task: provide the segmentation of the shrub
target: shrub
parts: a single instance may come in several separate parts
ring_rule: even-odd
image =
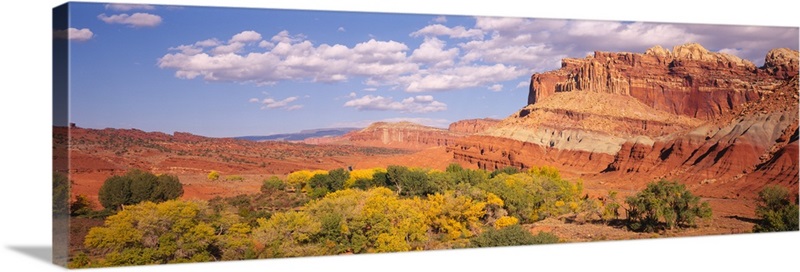
[[[237,175],[231,175],[226,178],[227,181],[237,181],[241,182],[244,181],[244,177]]]
[[[613,219],[615,220],[619,218],[619,211],[620,205],[617,201],[617,191],[609,191],[607,197],[603,199],[603,209],[601,217],[601,221],[607,222]]]
[[[696,218],[711,218],[711,210],[708,202],[704,202],[700,203],[700,198],[694,195],[685,188],[685,186],[674,181],[662,180],[656,183],[647,184],[647,188],[633,196],[628,197],[625,202],[629,206],[627,209],[627,216],[628,226],[631,230],[640,231],[651,232],[667,228],[671,229],[675,227],[694,226]]]
[[[759,193],[759,202],[756,208],[756,214],[760,219],[754,227],[754,232],[798,231],[798,222],[800,214],[797,203],[791,203],[789,193],[787,189],[783,187],[773,185],[764,187]]]
[[[220,177],[220,176],[219,172],[215,171],[216,170],[211,170],[207,176],[207,179],[210,181],[217,181]]]
[[[92,211],[92,207],[91,203],[88,198],[84,195],[77,195],[75,200],[70,205],[70,216],[80,216],[89,215]]]
[[[471,240],[471,245],[474,247],[489,247],[512,246],[529,245],[540,244],[557,243],[559,238],[550,233],[544,232],[540,232],[536,235],[531,234],[528,230],[517,224],[499,229],[490,228]]]
[[[285,183],[279,178],[275,176],[273,176],[268,179],[264,180],[260,189],[261,193],[270,193],[278,191],[281,191],[285,189]]]

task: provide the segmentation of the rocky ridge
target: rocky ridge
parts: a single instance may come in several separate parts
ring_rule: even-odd
[[[659,178],[678,179],[697,186],[696,190],[710,196],[735,197],[743,194],[752,198],[756,189],[766,184],[797,186],[798,85],[797,80],[798,52],[784,48],[772,50],[767,54],[763,68],[729,54],[710,52],[698,44],[687,44],[674,47],[671,51],[657,45],[643,53],[624,53],[598,52],[583,59],[564,59],[561,69],[532,75],[528,105],[481,134],[460,139],[449,150],[455,159],[487,169],[509,166],[553,165],[587,178],[603,179],[610,182],[641,184]]]

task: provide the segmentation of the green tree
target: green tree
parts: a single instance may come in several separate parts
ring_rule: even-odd
[[[712,212],[708,202],[700,202],[700,198],[694,195],[686,189],[684,185],[674,181],[659,180],[659,182],[648,184],[646,188],[635,195],[628,197],[625,201],[628,206],[627,211],[627,216],[628,226],[631,230],[651,232],[666,228],[671,229],[677,227],[690,226],[694,226],[696,218],[711,218]]]
[[[160,202],[180,197],[183,193],[183,188],[177,177],[172,175],[163,175],[157,176],[151,173],[136,169],[132,169],[122,176],[113,176],[108,178],[100,188],[98,197],[101,204],[104,208],[112,210],[119,210],[125,205],[131,205],[145,201]]]
[[[783,187],[775,185],[771,185],[763,188],[759,193],[759,202],[756,208],[756,214],[759,219],[758,223],[754,226],[754,232],[767,232],[790,231],[797,231],[800,214],[797,203],[791,203],[789,191]],[[795,196],[796,201],[799,198]]]
[[[387,167],[387,179],[389,184],[391,184],[398,194],[402,196],[425,196],[436,192],[436,187],[434,183],[432,183],[426,172],[419,170],[412,170],[402,166],[391,165]]]
[[[324,196],[328,193],[337,191],[343,189],[345,183],[349,178],[349,172],[341,168],[337,168],[326,173],[315,174],[308,182],[308,193],[310,198],[319,198]]]
[[[104,182],[99,191],[98,197],[101,204],[105,209],[117,210],[121,209],[123,205],[131,204],[131,192],[129,187],[130,181],[126,178],[122,176],[112,176]]]
[[[162,174],[157,177],[157,183],[149,199],[150,201],[157,202],[161,202],[181,197],[184,193],[183,186],[180,182],[177,176],[172,175]]]
[[[53,216],[65,216],[69,215],[70,182],[66,174],[58,172],[53,172],[52,197],[52,210]]]

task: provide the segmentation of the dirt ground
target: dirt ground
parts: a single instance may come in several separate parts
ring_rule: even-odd
[[[699,222],[696,228],[669,231],[651,234],[644,234],[627,231],[623,226],[594,223],[580,223],[557,219],[548,219],[527,226],[532,232],[545,231],[552,232],[565,242],[579,242],[609,240],[619,240],[666,237],[750,233],[754,224],[756,201],[744,199],[703,198],[712,206],[713,218]],[[218,181],[208,181],[206,169],[193,171],[171,169],[160,169],[165,173],[177,175],[184,188],[182,199],[208,200],[218,196],[223,197],[258,193],[263,180],[273,176],[284,179],[286,174],[273,174],[252,169],[238,173],[231,169],[222,172]],[[444,147],[431,147],[412,154],[386,155],[363,157],[353,156],[345,158],[342,163],[352,165],[355,169],[378,167],[385,167],[389,165],[403,165],[413,167],[424,167],[444,170],[450,163],[455,162]],[[104,181],[111,176],[125,173],[119,169],[99,169],[71,174],[73,198],[78,195],[86,195],[92,202],[96,210],[102,208],[97,198],[98,192]],[[594,198],[608,195],[611,185],[601,180],[583,179],[584,193]],[[626,197],[642,189],[643,185],[632,184],[612,189],[618,192],[618,201],[623,202]],[[567,180],[577,180],[578,175],[571,173],[562,173]],[[226,179],[234,175],[242,176],[243,180],[237,181]],[[77,226],[86,226],[98,223],[97,222],[79,222]],[[80,232],[72,234],[79,236],[82,231],[73,229]],[[316,169],[312,164],[308,169]],[[464,167],[475,168],[471,164]]]

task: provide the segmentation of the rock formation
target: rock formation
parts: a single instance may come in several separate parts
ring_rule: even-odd
[[[454,139],[461,136],[444,129],[425,126],[409,122],[399,122],[395,123],[383,122],[377,122],[361,130],[349,132],[333,143],[344,144],[352,144],[364,146],[390,147],[416,150],[428,147],[441,146],[447,146],[452,144]]]
[[[500,122],[500,120],[488,118],[484,118],[482,119],[469,119],[457,121],[449,125],[448,130],[453,133],[467,134],[471,134],[480,133],[485,131]]]
[[[687,44],[674,47],[671,51],[657,45],[643,53],[621,53],[599,52],[583,59],[564,58],[561,69],[532,75],[528,101],[529,105],[478,135],[460,139],[449,149],[455,159],[489,169],[507,166],[527,167],[535,165],[552,165],[579,175],[619,183],[629,182],[641,184],[660,178],[676,179],[699,186],[696,190],[708,196],[753,197],[757,189],[766,184],[779,184],[796,187],[798,178],[798,51],[783,48],[769,51],[762,68],[730,54],[710,52],[698,44]]]

